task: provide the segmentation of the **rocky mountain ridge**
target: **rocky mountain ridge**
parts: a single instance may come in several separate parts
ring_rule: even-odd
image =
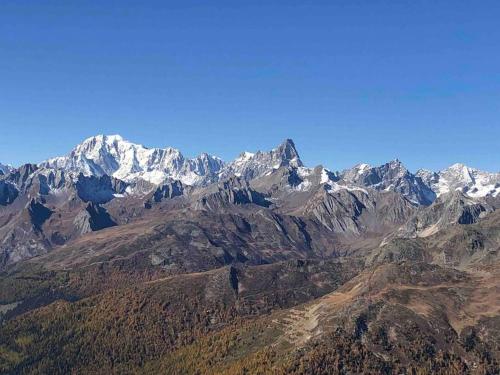
[[[255,212],[265,212],[282,231],[270,237],[285,236],[280,241],[287,242],[289,228],[281,227],[283,222],[301,220],[319,228],[316,235],[344,242],[346,252],[360,251],[368,235],[371,246],[399,236],[407,237],[424,236],[456,224],[465,225],[475,223],[499,207],[498,175],[456,165],[440,173],[420,171],[413,175],[398,159],[377,167],[361,164],[340,173],[330,171],[322,166],[310,168],[303,164],[293,141],[289,139],[268,152],[243,153],[232,162],[227,163],[216,157],[206,154],[188,160],[176,149],[149,149],[124,140],[119,136],[96,136],[86,140],[67,156],[48,160],[38,165],[29,163],[0,176],[0,251],[3,265],[37,255],[71,242],[85,234],[142,220],[155,220],[166,212],[173,215],[183,210],[194,210],[217,216],[221,212],[243,216]],[[41,221],[32,212],[50,213]],[[304,230],[305,237],[311,234]]]
[[[136,185],[148,185],[150,190],[168,181],[179,180],[183,185],[196,186],[205,186],[235,176],[250,180],[264,176],[281,167],[295,168],[298,173],[306,177],[313,171],[304,167],[293,141],[288,139],[270,152],[244,152],[231,162],[226,162],[215,156],[203,153],[193,159],[185,158],[179,150],[169,147],[164,149],[147,147],[127,141],[118,135],[98,135],[87,139],[77,146],[66,156],[53,158],[41,163],[32,169],[40,169],[38,173],[52,179],[51,174],[65,172],[68,178],[76,179],[80,174],[99,177],[106,175],[129,184],[129,191],[133,191]],[[471,168],[461,164],[456,164],[437,173],[422,169],[414,173],[408,171],[401,161],[396,159],[380,166],[374,167],[364,164],[359,164],[333,177],[322,176],[322,183],[340,179],[346,184],[378,190],[393,191],[400,193],[416,205],[429,205],[440,195],[449,191],[458,190],[473,198],[488,196],[496,197],[500,192],[500,173],[490,173]],[[0,164],[0,173],[6,175],[21,170]],[[303,189],[312,186],[307,182],[299,187]],[[325,173],[334,174],[325,169]]]

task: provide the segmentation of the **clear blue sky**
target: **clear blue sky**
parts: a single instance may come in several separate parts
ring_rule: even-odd
[[[243,150],[269,149],[287,137],[294,139],[304,161],[309,165],[323,164],[335,170],[361,162],[376,164],[398,157],[412,170],[422,167],[439,169],[457,161],[494,172],[500,169],[500,1],[292,1],[124,1],[12,1],[0,1],[0,162],[18,164],[64,154],[85,137],[101,133],[116,134],[148,146],[173,146],[190,156],[206,151],[230,160]]]

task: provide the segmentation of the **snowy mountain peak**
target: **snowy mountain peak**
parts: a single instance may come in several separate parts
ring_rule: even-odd
[[[255,155],[256,154],[249,152],[245,151],[241,153],[236,160],[244,161],[242,160],[248,160],[254,157]]]
[[[453,191],[458,190],[471,197],[475,198],[490,195],[494,197],[500,194],[500,173],[491,173],[472,168],[460,163],[457,163],[437,173],[433,174],[431,179],[423,180],[436,192],[437,196]]]
[[[478,171],[470,168],[465,165],[460,163],[455,163],[457,164],[454,164],[448,168],[440,172],[440,174],[444,175],[445,174],[450,176],[451,177],[456,178],[468,183],[473,182],[474,178],[474,174],[477,174]]]
[[[383,166],[383,168],[385,168],[389,170],[393,170],[397,171],[401,174],[405,174],[409,172],[405,165],[398,159],[397,158],[390,161]]]
[[[121,136],[116,134],[114,135],[107,135],[101,134],[99,135],[93,136],[86,139],[82,142],[82,144],[86,144],[96,142],[103,142],[108,144],[112,144],[112,143],[124,141],[124,138]]]
[[[389,191],[394,191],[403,195],[413,203],[417,204],[430,205],[435,198],[435,193],[419,178],[409,172],[399,159],[395,159],[378,167],[372,167],[366,164],[359,164],[352,168],[344,171],[340,177],[348,183],[363,186],[370,187],[376,190]]]
[[[359,163],[361,164],[357,164],[354,168],[355,168],[359,171],[361,172],[366,171],[366,170],[371,168],[372,167],[368,164],[364,163]]]
[[[290,139],[286,139],[277,147],[268,152],[258,151],[254,153],[248,152],[241,153],[234,161],[228,164],[221,174],[220,178],[226,178],[233,175],[246,179],[250,179],[262,176],[282,167],[304,167],[295,146],[294,142]]]
[[[452,170],[459,170],[468,169],[469,167],[461,163],[456,163],[447,168],[447,169]]]
[[[88,138],[74,148],[67,156],[51,159],[41,164],[42,167],[48,168],[63,169],[77,173],[100,176],[107,175],[126,181],[132,181],[140,178],[155,184],[159,184],[169,179],[177,179],[188,185],[194,185],[213,181],[224,164],[222,160],[205,153],[193,159],[186,159],[179,150],[169,147],[164,149],[156,148],[148,148],[142,145],[130,142],[117,135],[99,135]]]

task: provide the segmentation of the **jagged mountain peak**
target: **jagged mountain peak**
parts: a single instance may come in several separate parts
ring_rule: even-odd
[[[396,158],[392,160],[378,166],[373,166],[369,164],[365,163],[361,163],[357,164],[351,168],[343,171],[342,173],[346,179],[353,180],[357,179],[360,176],[365,176],[369,175],[373,173],[381,173],[385,174],[389,172],[393,174],[395,173],[394,171],[404,174],[408,172],[408,170],[401,160]]]
[[[221,180],[233,175],[235,175],[244,179],[248,180],[263,176],[270,173],[274,170],[284,167],[304,167],[294,143],[291,139],[285,139],[279,146],[269,151],[258,151],[254,153],[246,151],[242,153],[233,161],[226,166],[220,175]]]
[[[343,171],[340,177],[348,183],[372,188],[376,190],[394,191],[401,194],[415,204],[422,205],[430,205],[435,198],[434,192],[421,179],[410,172],[398,158],[376,167],[369,166],[368,164],[359,164],[350,169]]]
[[[301,160],[298,152],[292,139],[285,139],[277,148],[272,150],[271,153],[275,153],[277,156],[281,157],[282,162],[286,165],[291,165],[297,167],[304,166]]]
[[[388,162],[381,166],[381,168],[384,168],[390,170],[395,171],[403,175],[407,173],[410,173],[406,166],[404,164],[400,159],[396,158]]]
[[[280,146],[290,146],[294,148],[295,148],[295,144],[293,140],[291,138],[287,138],[285,139],[284,139],[282,143],[281,142]]]
[[[400,159],[396,158],[391,160],[387,163],[386,164],[392,167],[401,167],[406,169],[406,168]]]

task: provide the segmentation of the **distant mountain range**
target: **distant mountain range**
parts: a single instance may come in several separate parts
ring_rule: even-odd
[[[168,180],[180,180],[183,184],[196,186],[205,185],[217,181],[232,174],[246,178],[253,178],[285,165],[303,166],[291,140],[286,141],[276,149],[268,153],[258,152],[254,154],[246,152],[242,153],[237,159],[230,163],[223,162],[220,158],[204,153],[192,159],[185,158],[179,150],[170,147],[165,149],[149,148],[129,142],[117,135],[109,136],[99,135],[85,140],[82,144],[77,146],[66,156],[54,158],[40,164],[41,169],[59,169],[79,174],[98,176],[107,175],[129,182],[141,179],[154,184],[160,184]]]
[[[500,174],[484,172],[458,164],[438,172],[420,170],[413,174],[397,159],[377,167],[361,164],[340,172],[304,165],[293,141],[288,139],[271,151],[245,152],[229,163],[209,154],[187,159],[176,148],[150,149],[115,136],[98,136],[87,139],[67,155],[15,168],[0,164],[0,373],[56,373],[317,374],[420,374],[495,374],[500,366],[500,291],[498,286],[500,263]]]
[[[288,139],[276,148],[268,152],[244,152],[232,162],[227,163],[215,156],[204,153],[192,159],[185,158],[179,150],[169,147],[164,149],[147,147],[124,140],[120,135],[99,135],[87,139],[73,149],[68,155],[47,160],[37,166],[39,173],[44,174],[59,170],[63,171],[72,176],[80,175],[100,177],[106,175],[131,184],[141,180],[156,185],[175,180],[191,186],[204,186],[224,179],[234,175],[249,180],[259,177],[285,166],[300,168],[303,176],[311,173],[311,169],[305,168],[292,140]],[[415,204],[429,205],[439,196],[450,191],[458,190],[471,197],[497,196],[500,192],[500,173],[488,173],[460,164],[455,164],[448,168],[438,172],[419,170],[413,175],[398,159],[377,167],[360,164],[339,174],[338,178],[349,184],[380,190],[399,192]],[[0,173],[6,174],[14,168],[0,164]]]
[[[65,156],[53,158],[39,164],[27,164],[17,168],[2,166],[0,180],[0,217],[3,221],[0,230],[2,256],[4,265],[45,252],[85,233],[128,222],[145,215],[144,211],[163,201],[182,196],[181,205],[204,209],[223,207],[227,204],[256,203],[274,210],[304,217],[313,217],[329,229],[338,232],[355,234],[372,230],[379,232],[403,223],[420,207],[434,206],[456,193],[464,197],[454,201],[455,216],[446,216],[453,222],[457,222],[467,207],[476,207],[468,220],[474,222],[482,215],[494,209],[500,190],[500,174],[484,172],[457,164],[439,172],[420,170],[413,175],[398,159],[376,167],[360,164],[341,172],[333,172],[321,166],[313,168],[305,167],[292,140],[288,139],[271,151],[244,152],[232,162],[225,162],[219,158],[205,153],[191,159],[184,157],[180,151],[172,148],[152,149],[127,141],[117,135],[109,136],[99,135],[87,139]],[[414,227],[413,234],[427,230],[434,225],[437,218],[431,215],[435,219],[421,220]],[[386,206],[395,212],[378,219],[380,208]],[[439,225],[446,226],[451,223],[441,221]],[[135,207],[134,213],[127,211]]]

